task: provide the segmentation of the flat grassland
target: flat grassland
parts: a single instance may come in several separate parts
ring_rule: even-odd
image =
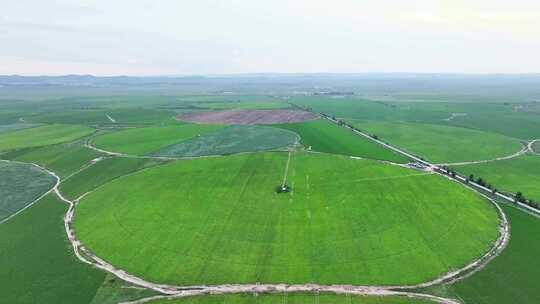
[[[180,124],[182,125],[174,125],[159,127],[136,128],[110,133],[96,137],[93,141],[96,147],[106,150],[111,151],[129,154],[142,155],[156,151],[163,148],[191,138],[218,130],[224,126],[212,125]]]
[[[59,177],[64,178],[82,168],[84,165],[89,163],[92,159],[96,158],[101,154],[84,146],[82,141],[78,141],[72,143],[60,144],[42,147],[22,149],[18,150],[2,155],[3,158],[25,162],[35,163],[50,169],[56,173]]]
[[[66,125],[54,124],[52,125],[46,125],[38,127],[19,130],[0,134],[0,151],[4,151],[8,150],[49,145],[73,141],[78,138],[88,135],[94,132],[94,129],[88,127],[75,125]]]
[[[239,304],[281,304],[285,303],[292,304],[423,304],[434,303],[429,301],[405,298],[406,297],[398,297],[386,296],[382,297],[372,296],[355,296],[331,294],[322,294],[321,295],[288,293],[286,296],[282,294],[261,294],[256,296],[249,294],[219,295],[215,295],[192,297],[176,300],[166,300],[150,302],[153,304]]]
[[[165,110],[155,110],[131,108],[132,109],[115,109],[81,110],[59,111],[38,114],[26,117],[24,118],[30,122],[51,123],[73,124],[96,125],[131,124],[152,124],[169,121],[173,121],[174,112]],[[112,122],[110,118],[114,120]]]
[[[201,107],[212,109],[274,109],[289,108],[290,106],[289,104],[282,102],[203,102],[201,103],[197,103],[196,106]]]
[[[517,158],[492,162],[488,163],[462,166],[456,166],[454,169],[468,176],[472,173],[476,178],[480,177],[489,183],[494,187],[501,191],[515,192],[522,192],[525,197],[532,199],[536,201],[540,201],[540,155],[524,155]]]
[[[56,184],[56,179],[45,171],[32,165],[20,163],[1,161],[0,166],[0,222],[15,213],[23,209],[46,192]]]
[[[81,195],[98,187],[114,179],[137,171],[146,168],[163,163],[160,161],[150,159],[128,158],[109,158],[101,161],[79,173],[64,181],[60,185],[60,189],[63,195],[71,199],[74,199]]]
[[[401,163],[407,163],[407,158],[397,154],[369,140],[357,135],[346,129],[336,125],[326,120],[319,120],[300,123],[275,125],[275,126],[293,131],[299,134],[301,138],[301,143],[305,146],[315,151],[361,157],[380,160],[386,160]]]
[[[82,242],[96,254],[120,268],[151,281],[190,285],[196,284],[247,283],[260,282],[279,283],[364,284],[368,285],[413,284],[433,279],[446,272],[463,266],[486,251],[497,236],[498,218],[494,207],[474,193],[441,177],[395,166],[327,154],[293,153],[288,170],[287,184],[292,187],[292,192],[277,194],[274,189],[282,182],[288,154],[274,152],[180,161],[141,171],[106,184],[83,198],[76,212],[75,229]]]
[[[252,152],[278,150],[294,146],[299,141],[299,136],[295,133],[290,131],[277,128],[251,125],[238,125],[234,126],[228,126],[222,129],[177,143],[150,154],[155,156],[178,157],[186,157],[231,154],[245,152]]]
[[[448,297],[458,297],[466,303],[485,304],[503,304],[512,303],[519,304],[540,303],[540,291],[538,287],[537,279],[540,275],[540,243],[533,238],[540,233],[540,220],[535,217],[506,204],[501,205],[510,222],[512,235],[508,247],[494,260],[479,272],[470,277],[449,286],[433,287],[432,292],[436,292]]]
[[[27,209],[9,221],[0,225],[0,284],[5,292],[0,299],[1,303],[33,304],[38,303],[70,304],[77,303],[85,304],[90,302],[97,290],[104,280],[105,274],[98,270],[80,262],[75,258],[70,249],[66,237],[62,218],[68,206],[52,195],[48,195],[31,207]]]
[[[437,163],[458,162],[491,159],[512,154],[519,151],[521,147],[519,140],[502,135],[457,127],[437,125],[409,123],[389,122],[363,122],[354,124],[361,129],[376,135],[382,139],[405,149],[412,153],[416,154]]]

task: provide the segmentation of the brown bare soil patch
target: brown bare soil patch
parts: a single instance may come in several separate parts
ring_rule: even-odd
[[[265,124],[291,123],[317,119],[317,115],[309,112],[298,110],[291,110],[277,109],[275,110],[231,110],[213,111],[197,112],[179,115],[177,116],[177,120],[189,121],[189,122],[209,124],[235,124],[242,125]]]

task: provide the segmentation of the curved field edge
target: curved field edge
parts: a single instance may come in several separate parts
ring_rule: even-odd
[[[57,179],[41,168],[30,164],[8,161],[0,161],[0,224],[1,224],[11,219],[23,210],[30,206],[50,191],[57,184]]]
[[[24,148],[44,146],[67,142],[92,134],[95,130],[88,127],[76,125],[69,125],[53,124],[51,125],[46,125],[0,134],[0,151],[4,151]]]
[[[390,161],[398,163],[406,163],[408,159],[385,148],[380,145],[365,138],[359,136],[351,132],[324,119],[316,120],[299,123],[272,125],[276,127],[293,131],[300,135],[301,143],[307,148],[314,151],[336,154],[353,156],[371,159]]]
[[[536,279],[540,274],[540,269],[538,259],[540,252],[540,242],[531,241],[531,236],[540,233],[540,221],[537,216],[526,213],[511,205],[500,204],[509,220],[512,232],[512,237],[507,248],[493,261],[480,271],[465,279],[450,285],[435,286],[422,291],[447,297],[459,298],[465,303],[492,304],[504,304],[509,303],[524,304],[540,302],[540,291],[537,287]]]
[[[429,124],[394,122],[366,122],[356,122],[355,126],[377,136],[410,152],[421,156],[433,162],[440,163],[471,161],[488,160],[510,155],[520,151],[522,146],[519,140],[499,134],[451,126]]]
[[[223,128],[223,126],[215,125],[177,124],[176,124],[175,125],[152,127],[127,129],[101,135],[93,138],[92,142],[97,148],[113,152],[136,155],[144,155],[172,145],[184,140],[215,131]]]
[[[146,303],[153,304],[205,304],[209,303],[216,304],[222,303],[233,304],[249,303],[258,304],[281,304],[285,303],[296,304],[377,304],[421,304],[436,303],[431,301],[395,296],[371,296],[343,295],[327,293],[316,294],[298,293],[289,293],[285,294],[254,294],[218,295],[212,295],[188,297],[181,299],[166,299],[151,301]]]
[[[331,265],[328,260],[324,260],[325,254],[327,259],[330,257],[330,261],[331,263],[332,250],[328,248],[339,247],[343,247],[344,245],[340,243],[334,243],[330,245],[316,248],[307,244],[305,239],[294,240],[294,243],[298,243],[297,247],[293,246],[286,250],[287,251],[292,249],[288,257],[294,259],[303,256],[300,254],[295,254],[296,250],[305,250],[305,248],[312,248],[312,250],[316,250],[321,257],[320,265],[325,265],[324,270],[317,265],[317,262],[310,267],[316,267],[309,272],[319,275],[316,277],[311,277],[307,276],[306,269],[310,269],[303,266],[299,268],[298,267],[292,268],[287,272],[280,272],[279,267],[273,267],[263,264],[264,265],[252,266],[257,268],[246,267],[246,269],[242,269],[242,267],[236,268],[239,262],[234,262],[234,259],[243,260],[250,260],[257,259],[257,257],[242,256],[242,252],[265,252],[265,248],[251,248],[251,251],[243,245],[234,241],[229,240],[228,242],[221,242],[222,250],[218,250],[218,252],[224,251],[225,252],[232,250],[240,255],[232,260],[222,262],[216,263],[215,260],[219,255],[219,254],[213,257],[209,256],[201,257],[201,259],[192,259],[191,256],[197,252],[201,254],[205,251],[207,255],[212,254],[212,246],[215,246],[220,243],[219,240],[222,236],[220,236],[219,229],[220,225],[219,221],[211,225],[209,229],[218,229],[215,237],[209,236],[205,237],[199,241],[194,242],[193,240],[189,241],[189,234],[185,235],[178,234],[179,229],[183,231],[182,225],[178,226],[178,222],[183,223],[183,220],[176,218],[173,221],[177,224],[177,229],[171,231],[170,236],[163,235],[152,233],[152,229],[148,230],[150,228],[155,224],[159,224],[159,230],[155,231],[167,231],[162,229],[168,226],[168,222],[172,219],[163,218],[163,213],[153,208],[147,209],[151,206],[156,204],[148,205],[145,209],[145,220],[146,232],[131,231],[121,231],[127,227],[141,226],[136,221],[124,222],[117,217],[127,211],[116,211],[111,213],[105,209],[99,207],[99,205],[95,205],[98,201],[108,205],[107,201],[114,200],[114,204],[121,203],[125,200],[120,194],[120,197],[114,188],[122,189],[128,187],[123,184],[127,183],[131,186],[128,186],[137,189],[141,187],[150,187],[150,189],[158,189],[157,185],[165,183],[172,188],[182,187],[182,183],[189,184],[185,186],[192,190],[194,185],[199,184],[205,186],[206,184],[197,178],[190,178],[190,182],[180,180],[179,182],[177,177],[172,179],[167,179],[167,181],[159,182],[158,181],[159,176],[168,175],[163,172],[154,174],[152,169],[144,171],[145,176],[141,177],[140,178],[148,180],[149,178],[155,182],[149,185],[141,186],[138,181],[132,179],[128,180],[121,178],[111,183],[105,185],[97,191],[92,193],[84,198],[81,204],[76,211],[77,213],[75,224],[75,229],[85,245],[97,255],[111,263],[133,274],[155,282],[162,282],[174,284],[182,284],[187,285],[200,283],[201,284],[209,284],[232,283],[239,283],[238,281],[234,282],[230,282],[231,274],[235,274],[234,278],[245,278],[240,280],[240,282],[252,282],[256,281],[269,282],[276,282],[280,283],[285,282],[294,282],[292,283],[301,282],[303,283],[308,282],[318,282],[331,284],[336,283],[359,284],[370,285],[377,284],[386,285],[390,284],[394,285],[403,284],[410,284],[424,282],[446,272],[447,271],[458,268],[463,265],[468,263],[471,260],[481,255],[486,250],[486,246],[492,242],[496,237],[497,229],[494,228],[497,226],[497,217],[492,207],[481,199],[480,205],[484,207],[477,209],[478,206],[471,209],[471,205],[477,205],[475,204],[465,204],[464,206],[460,206],[460,212],[456,213],[455,205],[444,206],[447,204],[452,204],[453,200],[444,201],[444,199],[438,198],[435,193],[439,190],[431,189],[433,184],[444,185],[454,185],[454,184],[447,181],[442,178],[434,176],[418,177],[410,177],[415,179],[422,178],[429,178],[428,180],[417,185],[416,186],[421,188],[423,192],[426,192],[433,196],[437,197],[438,203],[441,207],[437,216],[453,216],[457,215],[460,219],[454,219],[457,221],[461,221],[465,223],[470,222],[478,222],[474,229],[478,229],[479,226],[483,228],[474,232],[465,230],[470,229],[462,227],[468,225],[451,225],[445,228],[446,231],[449,227],[453,229],[451,234],[459,235],[463,235],[462,239],[451,241],[447,244],[444,242],[436,242],[437,246],[436,250],[441,250],[441,254],[448,252],[453,252],[457,254],[452,257],[447,257],[448,259],[445,263],[450,263],[455,266],[443,266],[428,257],[433,256],[434,253],[426,249],[426,252],[422,251],[422,259],[416,259],[412,256],[406,255],[408,262],[402,261],[400,263],[399,259],[393,260],[384,259],[382,264],[377,262],[372,265],[371,270],[365,271],[365,265],[363,265],[364,270],[357,269],[361,273],[356,273],[356,271],[351,271],[351,267],[354,268],[359,265],[353,264],[346,264],[342,266],[336,265]],[[272,167],[276,167],[277,163],[271,159],[267,164],[261,163],[263,164],[253,163],[254,167],[248,169],[244,174],[247,174],[251,180],[256,180],[261,178],[265,181],[265,177],[258,176],[258,173],[251,171],[256,170],[261,170],[267,175],[271,175],[273,180],[279,180],[281,176],[283,167],[281,166],[279,170],[279,174],[273,175],[276,173],[271,170]],[[186,242],[192,250],[197,250],[187,255],[188,261],[183,261],[187,258],[185,256],[184,259],[178,257],[184,249],[178,248],[176,252],[173,256],[167,254],[156,260],[157,253],[162,252],[169,252],[169,250],[162,246],[170,246],[165,244],[169,244],[174,234],[177,237],[182,237],[182,241],[175,240],[173,246],[178,246],[178,243]],[[469,191],[460,188],[462,187],[456,184],[454,186],[449,186],[451,190],[453,187],[457,187],[461,190],[447,192],[448,190],[443,191],[449,196],[456,200],[475,201],[479,202],[479,199],[476,194],[467,192]],[[236,236],[241,235],[246,231],[252,231],[249,233],[255,233],[254,237],[260,233],[264,236],[264,228],[262,231],[260,227],[250,225],[249,214],[241,213],[238,216],[244,220],[243,225],[233,229],[242,229],[236,231]],[[261,213],[260,210],[256,210],[250,209],[251,216],[263,216],[266,220],[261,219],[263,223],[276,218],[279,218],[279,212],[284,212],[278,209],[279,205],[271,204],[269,210]],[[416,261],[420,264],[429,261],[434,263],[429,266],[425,265],[428,268],[435,268],[439,270],[435,273],[430,274],[424,273],[423,274],[415,273],[416,270],[407,271],[407,265],[410,265],[410,260]],[[153,201],[162,195],[174,197],[185,197],[185,195],[180,194],[156,194],[164,192],[161,190],[156,190],[146,195],[139,193],[128,192],[148,202]],[[390,187],[396,187],[396,184],[391,181],[395,178],[386,179],[384,176],[382,178],[370,177],[361,182],[372,187],[377,184],[377,179],[381,181],[380,185],[376,186],[385,188]],[[165,209],[169,213],[186,213],[192,218],[191,223],[204,221],[203,219],[199,219],[199,216],[193,213],[193,211],[185,210],[181,208],[175,211],[177,209],[169,209],[176,204],[172,200]],[[182,176],[185,175],[181,172],[188,173],[181,167],[193,165],[193,164],[198,162],[195,160],[191,160],[189,161],[180,161],[168,166],[162,166],[158,168],[166,168],[172,166],[177,169],[173,170]],[[303,233],[299,230],[294,234],[299,235],[303,234],[308,235],[328,234],[328,231],[344,229],[346,225],[344,224],[338,228],[339,225],[335,227],[325,226],[324,225],[323,230],[318,229],[315,231]],[[227,177],[225,173],[231,171],[235,171],[230,168],[223,168],[220,170],[215,166],[212,170],[216,175],[220,175],[219,179],[221,183],[225,183],[228,185],[229,181],[229,177]],[[146,244],[145,250],[139,251],[135,254],[131,254],[125,255],[124,253],[134,251],[129,249],[133,244],[129,244],[135,241]],[[351,248],[347,249],[342,248],[339,252],[349,252],[347,256],[351,258],[358,259],[358,256],[350,256],[354,250],[353,248],[358,245],[357,241],[347,242],[352,243]],[[278,248],[278,251],[269,249],[268,254],[275,256],[278,261],[283,258],[285,258]],[[198,201],[200,206],[198,208],[206,208],[208,214],[211,214],[216,210],[208,209],[207,203]],[[317,218],[323,213],[319,214],[316,210],[312,210],[306,214],[309,217]],[[138,207],[135,205],[130,205],[129,209],[130,209],[129,213],[136,217]],[[200,271],[196,269],[208,269],[204,272],[204,276],[198,279],[192,275]],[[411,231],[409,231],[398,237],[399,234],[396,234],[397,239],[389,238],[395,243],[399,238],[408,237],[409,239]],[[375,272],[381,275],[386,275],[389,277],[370,277],[369,274]],[[418,218],[419,214],[414,213],[415,220],[410,223],[413,226],[418,224]],[[118,240],[111,240],[105,241],[108,236],[115,236],[123,239]],[[161,260],[168,262],[166,269],[159,266]],[[220,184],[212,178],[206,177],[204,179],[211,183]],[[119,221],[122,221],[122,229],[120,230],[111,228],[114,227],[118,227]],[[249,194],[251,195],[255,195],[259,201],[262,199],[260,193]],[[348,169],[355,171],[351,164],[353,163],[347,163]],[[385,223],[379,223],[373,226],[385,227]],[[357,226],[359,223],[347,222],[348,225]],[[436,228],[432,224],[421,229]],[[283,165],[285,160],[284,158],[276,160]],[[426,210],[414,208],[416,213],[420,210],[425,214]],[[250,157],[254,157],[255,155],[250,156],[237,156],[233,158]],[[481,235],[484,234],[483,241],[479,241],[479,235]],[[252,276],[256,273],[263,276],[256,278]],[[391,201],[396,198],[391,195],[387,198]],[[399,169],[406,173],[410,172],[412,171],[398,168]],[[292,172],[293,175],[298,174],[293,167]],[[131,175],[132,178],[137,178],[138,173]],[[391,212],[390,215],[385,213],[385,217],[392,218]],[[148,261],[156,261],[150,266],[148,265]],[[404,213],[410,212],[406,210],[406,207],[402,207]],[[380,247],[379,249],[388,251],[388,248]],[[398,167],[386,165],[388,166],[385,166],[393,169]],[[292,195],[298,198],[298,191]],[[414,244],[409,246],[419,246],[423,248],[422,245]],[[256,270],[259,266],[262,272],[257,272]],[[238,164],[239,166],[244,167],[248,164]],[[159,252],[155,252],[156,247],[157,248],[161,248]],[[395,273],[401,271],[402,276],[400,276]],[[149,254],[154,257],[153,258],[149,256],[146,258],[143,257]],[[357,161],[349,160],[353,162],[368,162],[366,161]],[[406,188],[410,188],[412,184],[407,184]],[[147,270],[141,271],[142,268],[148,269],[150,267],[150,271]],[[227,273],[227,276],[221,277],[223,273]],[[97,227],[97,229],[89,229],[89,227]],[[388,239],[392,234],[384,236]],[[228,267],[222,268],[228,265],[232,265],[232,268]],[[316,178],[316,175],[309,175],[313,178]],[[109,247],[105,248],[103,247],[106,243]],[[243,183],[242,178],[237,182]],[[199,164],[195,164],[195,167],[200,166],[200,161]],[[299,189],[297,184],[293,188]],[[312,187],[319,187],[315,183]],[[267,185],[266,187],[273,189],[273,187]],[[325,276],[329,274],[333,275],[331,277]],[[386,264],[389,268],[388,269],[384,268]],[[332,158],[336,158],[336,156],[328,156]],[[150,172],[152,176],[146,176]],[[174,271],[180,271],[176,275]],[[189,210],[195,206],[190,206]],[[191,225],[189,229],[194,229]],[[456,227],[461,227],[457,230],[456,232]],[[182,277],[179,282],[178,277]],[[232,188],[238,188],[233,186],[231,184]],[[487,215],[489,214],[493,215],[493,217]],[[417,265],[417,268],[423,268]],[[198,170],[202,170],[201,166]],[[385,175],[389,175],[387,171]],[[295,182],[299,182],[298,178]],[[413,217],[411,213],[409,213],[411,217]],[[190,223],[188,219],[186,223]],[[486,224],[478,224],[483,222]],[[378,272],[374,270],[378,268]],[[465,229],[464,232],[460,229]],[[162,244],[157,247],[157,244]],[[407,273],[407,276],[402,274]],[[99,191],[104,189],[106,191]],[[254,210],[256,214],[253,215]],[[379,163],[377,166],[381,166]],[[443,186],[444,189],[447,186]],[[121,192],[125,193],[127,192],[123,191]],[[377,208],[372,206],[371,208]],[[239,208],[233,208],[237,210]],[[395,221],[398,221],[396,217]],[[80,223],[84,221],[84,224]],[[298,226],[302,226],[300,223]],[[101,230],[99,227],[103,227]],[[227,239],[226,235],[224,239]],[[433,244],[429,245],[433,247]],[[309,249],[307,252],[311,252]],[[470,252],[476,252],[473,254]],[[208,260],[208,263],[204,262]],[[273,275],[268,275],[269,273]],[[189,174],[185,174],[190,176]],[[381,189],[381,191],[385,191]]]

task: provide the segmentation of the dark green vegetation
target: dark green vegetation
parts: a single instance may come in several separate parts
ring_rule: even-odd
[[[536,201],[540,201],[540,155],[531,154],[512,159],[479,164],[455,167],[453,168],[467,176],[473,174],[475,178],[479,177],[483,179],[493,186],[501,191],[506,191],[514,193],[521,192],[527,197]]]
[[[138,109],[102,109],[72,110],[41,113],[26,117],[25,118],[28,122],[49,123],[75,124],[84,125],[101,125],[108,126],[134,124],[151,124],[167,122],[174,122],[174,112],[163,110]]]
[[[466,303],[483,304],[534,303],[540,303],[540,292],[538,288],[537,279],[540,275],[540,262],[538,258],[540,254],[540,243],[534,237],[540,233],[540,219],[508,205],[503,204],[503,208],[509,219],[511,226],[511,239],[507,248],[494,260],[481,271],[468,278],[453,285],[434,288],[429,290],[452,297],[458,297]]]
[[[336,125],[326,120],[318,120],[299,123],[275,125],[275,126],[293,131],[300,135],[302,144],[312,150],[322,152],[347,155],[374,159],[385,160],[403,163],[407,162],[406,158],[390,151],[377,144],[354,133],[342,127]]]
[[[359,128],[377,136],[414,154],[420,155],[436,163],[442,163],[491,159],[512,154],[520,150],[521,146],[520,142],[516,139],[497,134],[456,127],[439,125],[410,123],[378,122],[367,122],[354,124]]]
[[[6,162],[0,161],[0,223],[7,218],[23,209],[44,194],[56,184],[57,180],[47,172],[33,165],[11,162]]]
[[[224,126],[216,125],[180,124],[161,127],[154,127],[129,129],[111,133],[96,137],[93,141],[96,147],[109,151],[138,155],[144,155],[175,144],[181,141],[218,130]]]
[[[176,300],[165,300],[150,302],[153,304],[240,304],[281,304],[285,303],[294,304],[421,304],[434,303],[429,301],[405,298],[406,297],[387,297],[365,296],[357,296],[330,294],[322,294],[318,295],[308,294],[300,294],[290,293],[286,295],[280,294],[262,294],[255,296],[250,294],[228,295],[216,295],[192,297]]]
[[[252,152],[276,150],[292,147],[299,139],[296,133],[289,131],[271,127],[248,125],[241,125],[237,126],[229,126],[214,132],[192,138],[164,148],[150,154],[155,156],[178,157],[184,156],[185,157],[215,155],[223,155],[244,152]]]
[[[59,177],[64,178],[79,170],[84,166],[88,164],[94,159],[101,155],[95,151],[88,148],[84,147],[83,141],[77,141],[75,142],[35,148],[29,148],[17,150],[5,154],[1,156],[3,158],[25,162],[36,163],[50,169],[56,173]]]
[[[0,299],[0,303],[26,303],[30,304],[39,303],[64,304],[83,303],[90,303],[105,276],[104,273],[89,266],[78,262],[70,250],[70,245],[66,238],[62,218],[68,206],[52,195],[48,195],[37,203],[9,221],[0,225],[0,284],[5,292]]]
[[[76,139],[90,134],[94,132],[94,130],[87,127],[75,125],[66,125],[54,124],[52,125],[47,125],[38,127],[19,130],[0,134],[0,151],[3,151],[22,148],[43,146],[72,141]]]
[[[98,187],[114,179],[138,171],[164,162],[150,159],[126,158],[112,158],[101,161],[68,179],[60,184],[60,189],[63,194],[70,199],[74,199],[81,195]]]
[[[363,284],[410,284],[423,282],[464,265],[488,249],[497,236],[497,215],[493,207],[474,193],[439,176],[375,162],[325,154],[294,153],[290,162],[287,183],[293,190],[289,193],[276,194],[274,188],[282,182],[288,154],[274,152],[180,161],[142,171],[107,183],[83,198],[76,212],[75,227],[80,239],[93,251],[116,266],[152,281],[185,284],[249,283],[256,282],[282,283]]]

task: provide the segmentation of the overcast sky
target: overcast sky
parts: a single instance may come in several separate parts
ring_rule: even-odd
[[[477,73],[540,73],[540,0],[452,0],[448,1],[422,0],[207,0],[1,0],[0,11],[0,74],[51,74],[144,75],[274,72],[454,72]]]

